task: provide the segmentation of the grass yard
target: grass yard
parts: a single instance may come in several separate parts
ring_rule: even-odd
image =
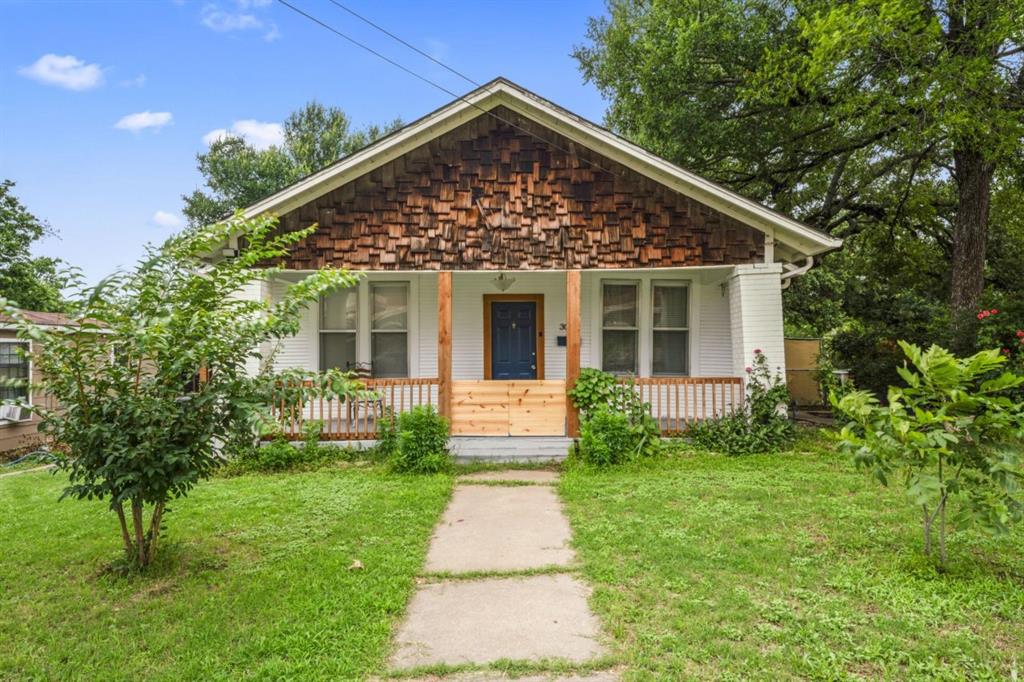
[[[29,473],[0,480],[0,679],[186,679],[291,678],[360,679],[382,668],[394,621],[403,611],[423,561],[430,532],[449,497],[450,477],[388,476],[376,468],[348,468],[289,474],[219,478],[200,486],[189,498],[173,505],[159,563],[146,577],[127,579],[105,569],[121,552],[116,519],[101,503],[56,502],[63,480],[46,473]],[[354,559],[363,563],[363,570],[348,570]]]
[[[592,603],[628,667],[624,679],[1008,679],[1014,669],[1024,674],[1024,527],[1008,538],[992,539],[972,530],[952,534],[948,572],[940,573],[920,555],[918,516],[899,490],[885,490],[819,442],[807,439],[794,452],[781,455],[733,458],[702,454],[685,455],[652,465],[601,471],[565,472],[561,484],[584,573],[596,588]]]

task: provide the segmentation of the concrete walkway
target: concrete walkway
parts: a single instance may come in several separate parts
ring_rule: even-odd
[[[484,666],[499,660],[526,661],[556,660],[575,663],[589,662],[607,653],[599,640],[600,624],[588,607],[589,587],[571,571],[576,559],[570,546],[571,530],[553,485],[558,480],[555,471],[520,471],[482,472],[461,478],[429,548],[424,577],[399,628],[390,667],[396,671],[426,666],[474,664]],[[603,672],[577,676],[553,677],[541,675],[531,679],[605,682],[616,679],[615,673]],[[484,671],[462,678],[476,680],[506,679],[499,674]]]

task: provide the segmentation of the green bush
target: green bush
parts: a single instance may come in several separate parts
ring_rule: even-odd
[[[872,393],[858,390],[844,397],[836,407],[852,421],[841,430],[838,441],[859,466],[866,469],[885,486],[891,481],[902,484],[911,503],[920,510],[925,554],[931,554],[933,531],[937,522],[940,562],[946,561],[947,507],[950,502],[960,501],[958,521],[973,522],[994,533],[1007,533],[1013,523],[1024,521],[1024,458],[1021,451],[1024,438],[1024,405],[1013,397],[1024,384],[1024,377],[1005,370],[1009,360],[1000,348],[983,351],[962,359],[935,344],[926,350],[901,340],[900,345],[909,362],[896,369],[906,385],[889,387],[886,406]]]
[[[788,417],[785,407],[789,399],[788,391],[781,377],[769,369],[766,356],[759,350],[755,350],[753,364],[748,369],[747,395],[744,408],[719,418],[702,420],[691,425],[687,431],[687,436],[692,444],[702,449],[720,452],[730,455],[742,455],[782,450],[791,443],[795,435],[795,427]]]
[[[397,421],[397,445],[391,454],[389,462],[392,469],[397,472],[420,473],[436,473],[449,469],[451,465],[451,457],[448,451],[449,422],[431,406],[417,406],[410,411],[401,414]]]
[[[367,452],[353,448],[321,444],[318,440],[320,429],[315,426],[304,430],[304,439],[301,445],[290,442],[280,435],[268,443],[243,447],[231,453],[222,469],[223,474],[229,476],[250,473],[276,473],[288,471],[303,471],[330,465],[337,462],[352,461],[366,457]],[[312,433],[316,433],[317,439],[312,438]]]
[[[583,463],[599,466],[620,464],[642,456],[654,454],[658,449],[660,442],[656,426],[650,416],[638,423],[633,423],[625,413],[613,411],[607,408],[600,408],[590,413],[589,418],[581,422],[581,433],[578,450],[576,454]]]
[[[581,417],[581,437],[575,454],[583,463],[601,466],[621,463],[642,456],[652,456],[660,451],[660,431],[656,422],[650,415],[650,406],[642,401],[631,382],[622,383],[614,375],[592,368],[583,369],[569,394]]]

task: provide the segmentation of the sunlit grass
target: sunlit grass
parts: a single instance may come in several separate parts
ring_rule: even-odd
[[[56,500],[63,481],[46,473],[29,473],[0,480],[0,679],[172,679],[305,678],[360,679],[383,667],[394,620],[401,615],[423,561],[429,535],[450,493],[450,477],[387,476],[379,467],[216,479],[202,485],[187,499],[175,502],[167,515],[168,529],[157,565],[147,575],[125,577],[109,569],[121,552],[115,517],[99,503]],[[349,570],[356,559],[364,568]]]
[[[734,458],[705,454],[681,454],[658,464],[601,471],[572,470],[564,474],[559,488],[566,502],[585,576],[596,586],[593,603],[628,665],[625,679],[836,679],[864,677],[898,679],[1007,679],[1015,666],[1024,668],[1024,529],[1018,528],[1012,536],[994,539],[975,531],[958,531],[951,536],[949,565],[944,573],[922,556],[917,514],[899,490],[885,490],[820,441],[804,438],[795,450],[784,454]]]

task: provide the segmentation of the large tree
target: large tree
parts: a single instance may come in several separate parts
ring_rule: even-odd
[[[52,227],[29,211],[12,192],[15,182],[3,179],[0,183],[0,298],[8,299],[24,310],[57,311],[62,308],[61,289],[64,281],[58,270],[60,260],[48,257],[36,257],[31,254],[31,246],[40,239],[53,234]]]
[[[646,2],[610,0],[609,16],[590,20],[589,43],[574,51],[586,78],[596,83],[611,103],[607,116],[610,126],[671,159],[830,232],[844,237],[880,228],[892,241],[923,240],[948,255],[947,302],[962,346],[970,345],[973,315],[982,296],[994,177],[1019,178],[1021,141],[1024,136],[1024,0],[971,0],[924,3],[910,0],[850,0],[846,2],[763,0],[650,0]]]
[[[340,108],[324,106],[314,100],[288,116],[284,124],[284,139],[282,144],[263,149],[257,149],[240,137],[228,135],[214,142],[207,151],[197,155],[198,168],[206,180],[207,191],[199,190],[183,197],[185,204],[183,211],[193,228],[220,220],[237,208],[243,208],[277,191],[298,179],[317,171],[401,126],[401,121],[396,120],[383,126],[372,125],[363,129],[354,129],[348,116]]]

